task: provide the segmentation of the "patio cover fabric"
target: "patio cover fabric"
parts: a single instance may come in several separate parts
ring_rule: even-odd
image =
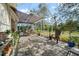
[[[18,11],[17,10],[17,14],[19,19],[18,23],[27,23],[32,24],[37,21],[41,19],[41,17],[35,14],[28,14]]]

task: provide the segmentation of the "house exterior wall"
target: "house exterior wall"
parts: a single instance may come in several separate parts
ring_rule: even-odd
[[[11,29],[11,25],[9,19],[9,15],[6,9],[6,6],[2,4],[0,4],[0,32],[5,32],[6,30],[10,30]]]
[[[0,4],[0,32],[5,32],[7,30],[12,30],[12,29],[16,30],[16,23],[18,19],[18,18],[15,12],[17,11],[13,11],[11,7],[10,7],[11,5],[14,9],[16,6],[16,4],[10,4],[12,3],[8,4],[4,3],[5,4]]]
[[[12,5],[5,3],[4,4],[0,4],[0,41],[1,41],[5,42],[7,35],[5,33],[6,30],[16,30],[16,26],[18,18],[15,12],[17,11],[15,11],[11,8],[12,6]],[[5,43],[8,43],[5,47],[3,51],[5,52],[6,51],[5,48],[10,44],[7,42]],[[4,48],[1,48],[0,51],[0,56],[2,53],[2,49]],[[13,51],[15,50],[14,48]],[[9,46],[8,48],[10,48]]]
[[[6,37],[3,37],[6,35],[4,35],[6,30],[12,30],[12,29],[16,30],[16,23],[18,18],[17,17],[15,12],[11,9],[9,5],[5,3],[3,4],[0,3],[0,40],[1,40]]]

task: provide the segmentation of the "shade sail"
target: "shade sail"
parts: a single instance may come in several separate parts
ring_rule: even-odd
[[[18,11],[17,12],[19,20],[18,22],[21,23],[33,23],[41,19],[41,17],[35,14],[28,14]]]

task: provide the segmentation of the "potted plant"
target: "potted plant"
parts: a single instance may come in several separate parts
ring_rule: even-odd
[[[75,46],[75,43],[70,41],[68,41],[68,47],[72,47],[71,48]]]
[[[10,30],[6,30],[5,33],[7,34],[7,38],[10,38],[11,36],[11,31]]]
[[[76,45],[74,39],[73,40],[70,36],[70,39],[68,41],[68,47],[72,48],[73,47]]]

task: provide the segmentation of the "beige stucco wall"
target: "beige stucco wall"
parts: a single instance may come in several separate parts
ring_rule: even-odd
[[[0,32],[3,32],[7,30],[10,30],[11,27],[9,26],[11,26],[10,23],[9,19],[9,15],[6,9],[6,6],[4,4],[0,4]]]
[[[0,32],[3,32],[7,30],[11,30],[12,27],[16,28],[16,20],[19,18],[15,15],[17,14],[9,7],[12,5],[13,8],[15,6],[16,8],[16,4],[4,4],[0,4]],[[4,25],[1,24],[2,22],[3,24]],[[14,25],[11,24],[13,23]],[[14,22],[12,22],[13,20]]]

